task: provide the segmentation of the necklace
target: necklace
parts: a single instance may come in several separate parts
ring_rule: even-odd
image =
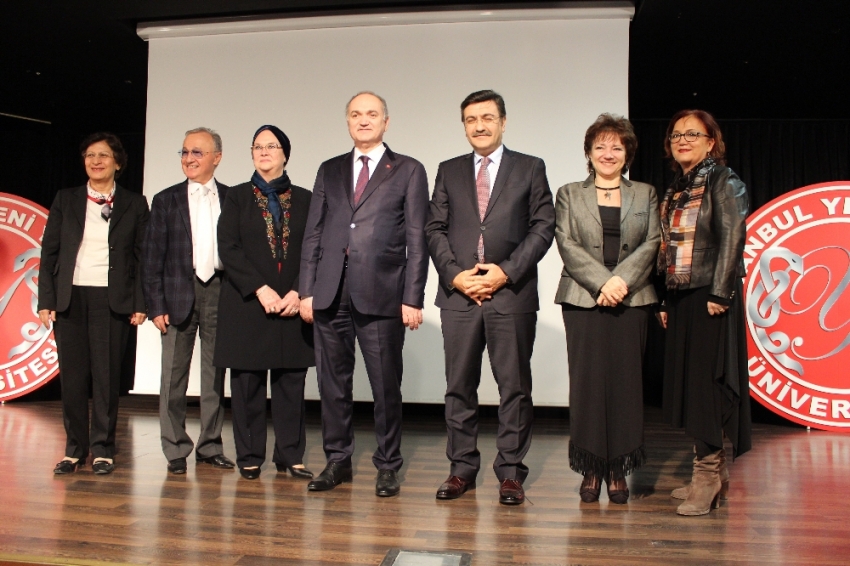
[[[611,192],[620,189],[619,185],[616,187],[605,188],[601,187],[595,186],[596,189],[605,191],[604,193],[604,197],[606,200],[610,200],[611,196]]]

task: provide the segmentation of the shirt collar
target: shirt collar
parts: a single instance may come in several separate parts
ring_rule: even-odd
[[[91,187],[90,183],[87,183],[86,187],[88,196],[97,199],[104,199],[110,202],[114,197],[116,187],[115,183],[108,195],[105,195],[100,192],[95,190]]]
[[[211,178],[208,182],[203,184],[192,181],[188,181],[188,190],[190,195],[195,195],[199,191],[201,187],[206,186],[211,194],[215,196],[217,195],[217,189],[215,179]]]
[[[377,146],[367,153],[361,152],[358,148],[354,147],[354,158],[355,162],[360,159],[361,155],[366,155],[370,160],[371,162],[376,163],[382,158],[386,150],[386,146],[382,143]]]
[[[504,151],[504,145],[502,144],[494,151],[488,156],[491,162],[497,166],[499,165]],[[474,152],[474,164],[477,166],[481,161],[484,158],[476,152]]]

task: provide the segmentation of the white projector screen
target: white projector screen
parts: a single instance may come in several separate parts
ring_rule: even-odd
[[[459,104],[471,92],[492,87],[506,99],[507,121],[504,144],[511,149],[544,158],[553,195],[561,185],[587,177],[582,138],[586,129],[602,111],[627,115],[628,37],[631,3],[551,9],[342,16],[197,24],[156,24],[138,30],[150,43],[144,194],[150,199],[159,191],[184,179],[177,154],[186,130],[199,126],[214,128],[223,137],[223,158],[215,177],[229,186],[248,181],[253,171],[249,147],[254,129],[266,123],[278,125],[292,140],[292,154],[287,170],[294,184],[311,189],[320,162],[352,149],[344,117],[346,101],[359,90],[373,90],[386,98],[391,119],[385,141],[394,151],[415,157],[424,164],[432,187],[439,162],[471,151],[461,123]],[[568,406],[567,345],[559,306],[553,303],[562,264],[554,244],[540,266],[540,309],[533,359],[534,401],[537,406]],[[406,334],[403,392],[405,402],[442,403],[445,390],[444,357],[438,310],[434,305],[438,279],[432,265],[427,287],[424,327]],[[157,330],[148,322],[140,330],[134,393],[159,394],[160,340]],[[498,404],[498,392],[485,355],[479,396],[482,404]],[[362,358],[358,355],[354,387],[355,400],[372,400]],[[199,394],[198,347],[188,388],[191,395]],[[319,399],[314,369],[307,377],[307,399]]]

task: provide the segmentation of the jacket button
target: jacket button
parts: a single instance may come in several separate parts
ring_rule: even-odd
[[[114,246],[110,246],[109,249],[113,251],[114,251],[115,247],[114,249]]]
[[[485,231],[486,230],[486,226],[481,225],[483,226],[480,227],[481,231]]]
[[[622,249],[627,251],[629,248],[628,244],[624,244]]]
[[[354,229],[356,226],[356,224],[355,223],[351,223],[350,226],[350,228]]]

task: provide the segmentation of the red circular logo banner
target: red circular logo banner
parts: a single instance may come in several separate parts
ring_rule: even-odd
[[[0,193],[0,294],[0,391],[0,401],[14,399],[42,386],[58,374],[58,360],[55,341],[52,330],[45,329],[38,319],[37,310],[38,279],[42,237],[47,218],[47,210],[33,202],[11,194]]]
[[[800,188],[775,199],[761,208],[748,219],[744,259],[747,269],[745,288],[748,337],[748,365],[751,395],[769,409],[793,422],[825,430],[850,432],[850,281],[850,182],[832,182]]]

